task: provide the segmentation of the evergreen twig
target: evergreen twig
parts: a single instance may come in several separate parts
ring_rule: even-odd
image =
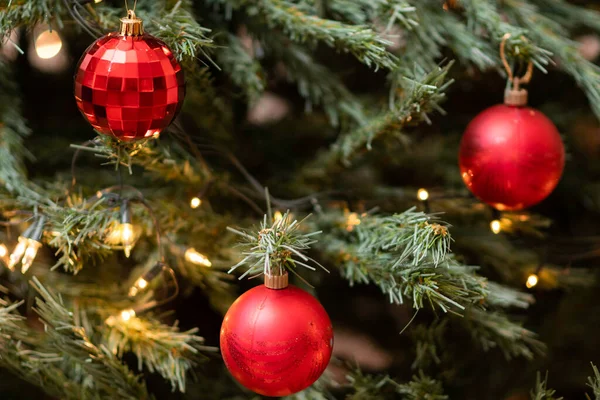
[[[333,20],[323,19],[316,16],[307,14],[295,3],[284,0],[261,0],[257,1],[241,0],[228,1],[220,0],[211,0],[216,3],[220,3],[238,10],[244,8],[247,14],[256,18],[260,18],[261,22],[272,28],[279,28],[295,42],[315,44],[320,41],[340,51],[352,53],[361,63],[377,68],[395,69],[397,60],[394,55],[386,50],[386,46],[390,43],[377,35],[373,30],[366,26],[345,24]]]
[[[172,384],[173,390],[177,389],[181,392],[185,392],[186,384],[186,374],[200,359],[201,351],[216,351],[216,348],[203,346],[204,339],[196,335],[197,328],[192,329],[181,333],[177,326],[167,326],[155,320],[137,317],[133,317],[126,322],[118,318],[112,318],[109,324],[110,328],[104,331],[104,342],[107,348],[111,353],[121,357],[128,352],[134,353],[138,361],[138,368],[141,372],[144,364],[150,372],[157,372]]]
[[[562,397],[555,397],[556,391],[547,387],[548,372],[542,380],[541,374],[538,372],[536,376],[536,385],[534,389],[530,392],[530,396],[531,400],[562,400]]]

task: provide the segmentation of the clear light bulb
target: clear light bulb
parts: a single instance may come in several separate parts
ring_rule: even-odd
[[[427,190],[423,188],[420,188],[417,192],[417,198],[421,201],[425,201],[429,198],[429,194]]]
[[[129,258],[134,242],[134,234],[133,225],[130,223],[124,223],[119,226],[121,243],[123,245],[125,256]]]
[[[21,271],[24,275],[31,266],[37,254],[40,247],[41,247],[41,243],[31,239],[28,239],[28,244],[22,259],[22,266]]]
[[[37,55],[42,59],[49,59],[55,57],[59,53],[62,48],[62,41],[59,35],[55,30],[51,31],[47,30],[38,35],[35,42],[35,47]]]
[[[190,201],[190,207],[193,209],[195,209],[199,207],[202,203],[201,199],[197,197],[193,197]]]
[[[212,267],[212,264],[207,257],[202,254],[198,252],[193,248],[188,248],[185,253],[185,259],[190,262],[194,264],[201,265],[208,267]]]
[[[539,281],[537,274],[530,274],[527,279],[526,283],[526,287],[530,289],[537,285]]]
[[[142,290],[146,288],[149,284],[147,280],[142,277],[140,277],[131,287],[129,291],[129,296],[134,296]]]
[[[27,248],[28,244],[28,239],[21,236],[18,239],[18,243],[17,245],[11,254],[9,258],[8,268],[11,270],[14,270],[15,265],[20,262]]]

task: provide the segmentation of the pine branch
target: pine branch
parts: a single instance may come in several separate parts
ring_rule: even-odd
[[[443,67],[438,68],[430,73],[426,73],[417,66],[414,72],[414,78],[403,77],[401,81],[402,89],[400,90],[402,94],[398,101],[394,101],[391,109],[373,118],[366,124],[348,133],[340,135],[336,141],[327,152],[320,155],[316,161],[306,169],[307,174],[312,174],[314,170],[323,170],[324,166],[330,168],[340,162],[346,165],[350,165],[350,160],[356,153],[365,148],[370,151],[372,142],[379,137],[388,135],[408,138],[403,134],[403,129],[423,121],[429,121],[427,114],[435,110],[442,112],[439,103],[445,99],[445,91],[452,81],[446,81],[446,77],[452,63],[448,63]]]
[[[542,380],[541,375],[538,371],[536,379],[536,387],[530,393],[531,400],[562,400],[562,397],[555,397],[556,391],[552,389],[547,388],[548,372]]]
[[[402,59],[419,65],[424,68],[430,69],[434,67],[435,60],[440,58],[442,54],[440,47],[446,46],[453,50],[459,60],[465,64],[472,63],[482,70],[499,65],[500,61],[497,48],[492,46],[488,41],[470,31],[463,21],[455,14],[443,10],[437,2],[433,4],[427,2],[415,2],[416,13],[418,22],[411,30],[407,32],[406,49]]]
[[[543,352],[544,348],[532,332],[509,320],[503,314],[483,308],[517,307],[526,308],[532,301],[532,296],[493,283],[475,274],[476,268],[462,265],[456,262],[449,252],[451,239],[447,226],[437,221],[434,217],[410,209],[402,213],[387,217],[364,215],[350,227],[344,214],[333,211],[321,214],[319,219],[308,229],[321,229],[326,233],[315,247],[330,258],[340,269],[343,277],[349,280],[351,286],[357,283],[377,285],[392,303],[402,304],[406,298],[412,301],[412,308],[418,310],[428,305],[434,309],[439,307],[442,311],[462,314],[465,318],[461,320],[476,341],[486,350],[498,346],[507,357],[520,356],[531,358],[534,354]],[[432,350],[423,348],[421,353]]]
[[[77,273],[89,262],[102,259],[112,252],[112,248],[105,243],[105,238],[110,232],[110,228],[118,221],[119,215],[118,209],[113,207],[106,207],[106,199],[102,198],[88,205],[85,201],[70,203],[73,205],[64,207],[58,206],[44,208],[44,213],[48,218],[48,228],[51,233],[48,245],[55,248],[58,256],[57,262],[52,269],[61,267],[66,271]]]
[[[418,400],[422,399],[433,400],[447,400],[449,396],[443,395],[442,383],[426,376],[422,373],[413,377],[411,381],[404,383],[399,383],[387,376],[378,375],[378,376],[364,374],[360,370],[356,370],[346,377],[352,386],[353,392],[345,398],[349,400],[370,400],[393,399],[400,398],[410,400]]]
[[[503,14],[496,6],[494,2],[481,1],[477,0],[464,0],[460,3],[465,9],[465,13],[468,20],[471,25],[487,33],[492,41],[499,45],[504,35],[508,33],[512,36],[506,41],[506,52],[512,57],[518,57],[523,60],[530,61],[539,69],[545,72],[545,66],[551,63],[551,58],[552,52],[538,46],[536,41],[532,41],[527,30],[523,27],[512,25],[503,19]]]
[[[70,400],[79,400],[84,399],[81,395],[84,391],[83,386],[70,380],[65,374],[60,364],[62,357],[54,352],[47,352],[36,349],[39,343],[32,344],[35,340],[28,336],[29,330],[25,324],[25,318],[17,314],[17,308],[22,305],[22,302],[9,305],[0,300],[0,347],[2,351],[2,357],[0,357],[0,366],[6,368],[28,382],[41,388],[52,397],[63,397]]]
[[[249,102],[253,103],[261,96],[265,89],[266,85],[265,73],[262,68],[259,62],[249,53],[250,49],[246,49],[238,37],[232,34],[226,33],[216,42],[223,47],[216,52],[216,58],[219,65],[229,76],[233,83],[242,88]]]
[[[104,331],[104,343],[110,352],[120,358],[127,352],[131,352],[135,354],[138,360],[138,369],[142,372],[144,364],[150,372],[157,372],[171,383],[173,390],[177,389],[181,392],[185,392],[186,384],[186,374],[198,361],[202,351],[216,351],[216,348],[203,346],[204,338],[195,335],[197,328],[192,329],[181,333],[177,326],[167,326],[155,320],[133,317],[125,322],[119,318],[109,318],[110,329]]]
[[[241,237],[240,246],[244,249],[242,253],[245,257],[237,264],[230,269],[229,273],[241,266],[247,266],[248,270],[241,275],[240,279],[248,275],[260,275],[264,272],[269,274],[280,275],[286,270],[296,274],[295,269],[299,266],[312,270],[316,270],[311,264],[315,264],[324,269],[319,263],[303,254],[307,250],[316,242],[312,237],[322,232],[318,231],[305,233],[300,230],[301,225],[308,217],[300,221],[291,219],[288,211],[281,218],[269,224],[267,215],[265,215],[258,231],[254,230],[241,231],[228,227],[229,231]]]
[[[340,124],[340,116],[351,120],[352,125],[363,125],[368,122],[363,110],[364,107],[340,80],[338,76],[319,63],[302,47],[291,43],[287,43],[284,37],[272,33],[264,36],[261,40],[265,45],[267,52],[271,52],[284,63],[288,79],[296,83],[301,96],[306,99],[306,109],[310,111],[315,106],[322,106],[332,125],[336,126]]]
[[[113,398],[138,400],[151,398],[144,384],[123,364],[110,353],[106,348],[98,347],[90,340],[88,332],[82,327],[75,324],[73,313],[66,308],[61,299],[43,287],[38,280],[34,277],[32,284],[41,297],[36,299],[36,305],[35,309],[46,326],[47,345],[53,349],[62,356],[64,362],[70,365],[76,365],[81,372],[81,381],[85,383],[86,394],[81,398],[115,399]]]
[[[446,347],[443,342],[447,330],[449,319],[435,320],[429,324],[412,325],[408,331],[407,331],[415,344],[415,357],[411,367],[414,370],[422,370],[430,368],[433,365],[439,365],[442,361],[442,354],[438,351]]]
[[[587,386],[588,386],[593,390],[594,400],[599,400],[600,398],[600,372],[597,367],[597,366],[592,363],[591,364],[594,373],[594,377],[588,377],[588,381]],[[590,400],[592,399],[586,394],[587,399]]]
[[[292,395],[282,398],[282,400],[335,400],[335,398],[327,388],[332,385],[332,381],[326,371],[319,379],[306,389],[302,391]]]
[[[526,1],[516,0],[510,0],[505,3],[509,10],[511,15],[527,28],[529,37],[536,42],[541,44],[553,53],[561,69],[570,74],[586,93],[591,107],[596,116],[600,118],[600,67],[585,59],[579,50],[577,43],[569,39],[568,32],[561,24],[543,15],[537,7]]]
[[[438,223],[430,216],[410,209],[402,213],[388,217],[362,216],[358,225],[348,233],[345,218],[336,212],[320,217],[318,227],[328,233],[316,247],[340,263],[342,275],[351,283],[376,284],[392,303],[402,304],[405,298],[412,300],[412,307],[418,310],[428,303],[433,307],[440,307],[444,312],[452,310],[460,311],[485,299],[487,292],[484,279],[473,274],[474,268],[460,265],[449,256],[449,244],[451,239],[446,226]]]
[[[52,204],[51,200],[44,194],[42,189],[28,181],[24,164],[24,159],[32,159],[32,156],[23,145],[23,139],[31,133],[20,113],[19,92],[13,75],[8,64],[0,59],[0,182],[5,190],[17,197],[21,196],[32,199],[44,204]]]
[[[206,59],[210,60],[207,50],[214,46],[213,40],[207,36],[211,31],[207,28],[201,26],[193,14],[193,3],[189,0],[161,0],[145,3],[141,1],[136,9],[138,16],[144,20],[144,26],[147,31],[165,42],[173,52],[178,60],[195,60],[200,54]],[[105,31],[114,31],[118,29],[119,18],[124,16],[122,7],[116,8],[100,3],[93,14],[94,22]]]
[[[34,1],[22,0],[12,0],[0,5],[0,43],[9,36],[11,31],[21,26],[27,25],[32,26],[39,22],[46,23],[56,16],[56,22],[59,28],[62,28],[62,22],[59,16],[64,10],[62,0],[38,0]]]
[[[154,33],[159,38],[165,42],[176,56],[178,60],[197,58],[199,54],[210,60],[208,55],[206,49],[213,46],[213,40],[207,37],[211,30],[201,26],[192,13],[193,5],[192,1],[188,0],[178,0],[173,7],[167,7],[170,2],[164,1],[165,6],[157,13],[150,14],[150,19],[155,27]]]
[[[403,395],[406,400],[418,400],[422,399],[433,400],[447,400],[449,397],[443,394],[443,390],[442,383],[426,376],[422,373],[417,376],[413,376],[413,379],[407,383],[398,385],[397,392],[402,395]]]
[[[549,14],[548,17],[557,22],[562,26],[572,30],[580,29],[582,25],[600,32],[600,13],[595,10],[589,9],[569,3],[563,0],[532,0],[536,4],[539,10],[543,10],[544,12]]]
[[[209,176],[210,172],[202,163],[198,162],[186,151],[178,145],[164,146],[154,139],[131,142],[122,142],[101,134],[87,147],[76,145],[70,145],[74,148],[93,153],[95,156],[106,160],[106,164],[125,167],[132,173],[132,167],[136,165],[143,168],[157,178],[163,181],[177,181],[186,185],[197,186]]]
[[[306,14],[298,5],[286,0],[260,0],[256,1],[242,0],[225,1],[221,0],[211,0],[216,3],[220,3],[235,9],[244,9],[249,16],[260,19],[261,23],[266,25],[270,28],[279,28],[294,41],[301,43],[315,44],[320,41],[340,51],[351,53],[361,62],[376,69],[381,68],[394,69],[396,65],[396,58],[385,47],[390,43],[381,38],[370,28],[360,25],[350,25],[331,20],[323,19],[313,15]]]
[[[498,347],[502,351],[507,359],[520,356],[530,359],[534,359],[534,356],[544,354],[546,349],[545,345],[537,339],[537,335],[531,331],[525,329],[520,325],[510,320],[503,314],[498,312],[486,311],[472,307],[466,314],[465,323],[474,340],[480,344],[485,351]]]

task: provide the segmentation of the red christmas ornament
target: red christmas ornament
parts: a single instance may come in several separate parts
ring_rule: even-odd
[[[169,125],[182,105],[185,93],[185,87],[183,70],[166,44],[153,36],[143,33],[142,20],[136,17],[133,11],[129,10],[127,18],[122,18],[120,32],[110,33],[94,42],[86,51],[78,64],[75,82],[75,96],[78,107],[86,119],[98,132],[126,141],[135,140],[154,136]]]
[[[333,344],[333,332],[330,320],[324,308],[313,296],[295,286],[287,286],[287,274],[283,276],[266,276],[264,285],[253,288],[242,295],[233,303],[225,316],[221,329],[220,340],[221,350],[225,364],[236,380],[249,389],[257,393],[268,396],[287,396],[305,389],[317,380],[328,365],[331,356]]]
[[[468,126],[460,143],[459,164],[463,180],[471,192],[484,202],[500,210],[519,210],[537,204],[548,196],[554,189],[561,178],[565,159],[564,147],[556,127],[544,114],[537,110],[525,106],[527,102],[527,91],[518,87],[519,83],[528,81],[531,74],[531,67],[525,78],[514,78],[515,85],[505,93],[505,104],[493,106],[480,113]],[[503,47],[500,53],[503,57]]]

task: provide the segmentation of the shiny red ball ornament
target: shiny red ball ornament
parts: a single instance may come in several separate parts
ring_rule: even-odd
[[[507,104],[496,105],[483,111],[468,125],[460,145],[459,164],[463,180],[471,192],[484,202],[499,210],[519,210],[537,204],[548,196],[555,188],[561,177],[565,160],[565,150],[557,129],[551,121],[541,112],[525,106],[527,93],[523,90],[507,92]]]
[[[221,328],[220,341],[222,355],[226,366],[236,380],[249,389],[262,395],[271,396],[287,396],[305,389],[317,380],[328,365],[332,353],[333,341],[333,329],[329,318],[323,306],[310,294],[294,286],[276,289],[261,285],[246,292],[235,301],[226,314]]]
[[[182,105],[185,93],[185,87],[183,70],[166,44],[153,36],[143,33],[142,21],[130,9],[128,17],[122,19],[120,32],[109,33],[96,41],[85,51],[77,67],[75,82],[75,96],[78,108],[94,129],[103,134],[112,136],[124,141],[130,141],[155,136],[170,124]]]

